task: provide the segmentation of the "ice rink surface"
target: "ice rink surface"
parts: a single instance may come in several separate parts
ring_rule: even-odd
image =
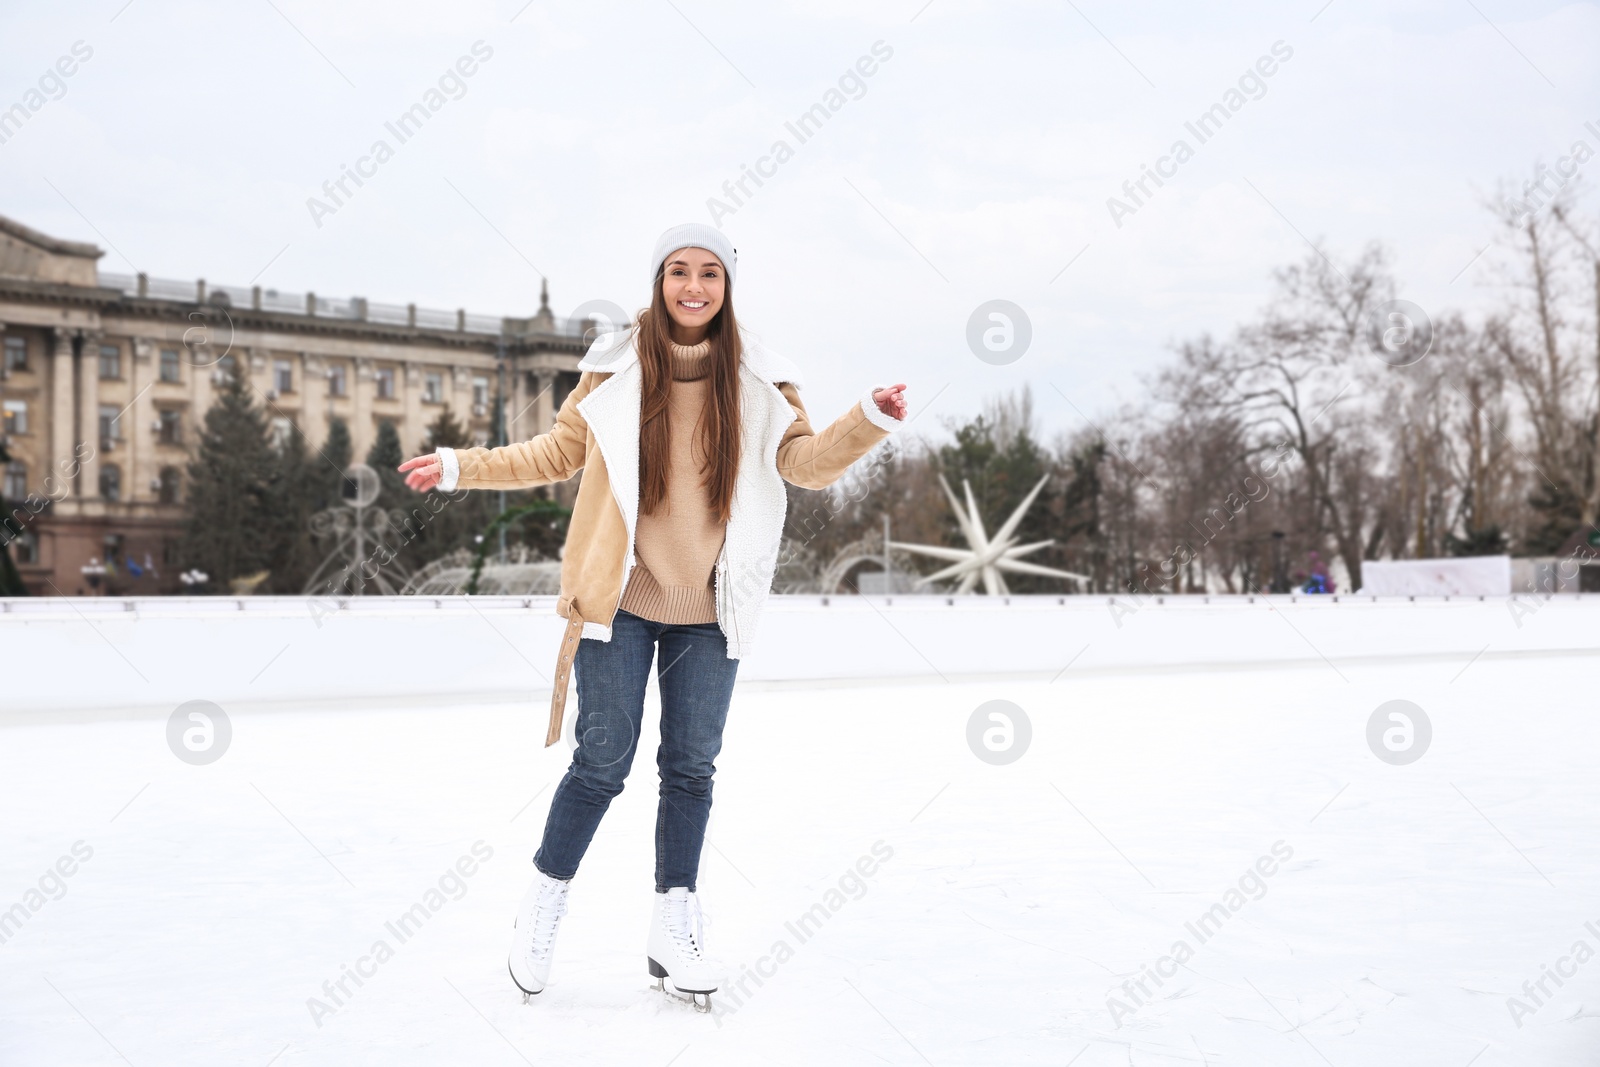
[[[550,989],[525,1006],[504,971],[512,920],[567,746],[542,749],[544,704],[234,712],[230,749],[212,766],[186,766],[169,751],[162,718],[0,727],[0,909],[46,887],[0,949],[0,1063],[22,1065],[674,1064],[1293,1065],[1580,1066],[1600,1062],[1600,958],[1596,654],[1517,659],[1213,672],[1142,671],[1020,682],[739,689],[730,714],[700,881],[710,949],[736,981],[708,1016],[651,989],[643,953],[652,884],[656,738],[650,715],[634,770],[574,881]],[[1367,746],[1368,717],[1394,698],[1417,703],[1434,727],[1427,753],[1407,766],[1382,763]],[[1025,711],[1033,734],[1020,760],[991,766],[968,746],[969,719],[989,700],[1010,700]]]

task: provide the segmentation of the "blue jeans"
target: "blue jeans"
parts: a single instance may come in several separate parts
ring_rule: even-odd
[[[660,785],[656,834],[656,891],[683,885],[693,892],[712,801],[713,776],[739,660],[726,657],[726,639],[718,624],[665,624],[617,609],[610,642],[582,638],[574,662],[578,707],[575,729],[577,745],[570,765],[555,792],[534,864],[549,877],[571,880],[613,798],[622,791],[641,735],[645,690],[658,643],[660,650],[658,675],[661,703],[660,746],[657,757]]]

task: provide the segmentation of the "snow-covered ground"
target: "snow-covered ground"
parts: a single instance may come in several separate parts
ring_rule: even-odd
[[[0,947],[0,1064],[667,1064],[1300,1065],[1581,1065],[1600,1056],[1600,849],[1594,827],[1600,805],[1593,607],[1543,653],[1402,656],[1423,639],[1414,610],[1370,614],[1395,658],[1242,665],[1230,670],[1069,668],[1059,676],[871,684],[751,684],[734,695],[701,877],[711,950],[745,981],[706,1016],[651,989],[643,958],[653,870],[654,728],[574,883],[550,989],[525,1006],[504,972],[512,918],[567,747],[542,748],[544,702],[354,708],[335,700],[230,711],[232,742],[216,763],[191,767],[168,749],[166,717],[0,721],[0,910],[23,905]],[[1409,765],[1381,761],[1368,746],[1368,723],[1378,706],[1402,698],[1422,708],[1433,726],[1427,752]],[[968,742],[974,711],[993,700],[1013,701],[1032,726],[1025,753],[1010,764],[986,763]],[[390,925],[422,904],[403,941]]]

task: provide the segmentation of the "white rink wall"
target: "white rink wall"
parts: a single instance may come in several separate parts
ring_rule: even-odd
[[[864,597],[773,596],[754,649],[740,666],[741,685],[841,680],[953,680],[989,675],[1050,679],[1065,670],[1088,675],[1151,670],[1218,670],[1319,665],[1336,672],[1344,665],[1423,660],[1446,662],[1589,654],[1600,651],[1600,594],[1523,594],[1509,598],[1225,597],[894,596]],[[564,624],[549,596],[450,598],[93,598],[0,600],[0,631],[8,670],[0,710],[8,720],[165,714],[184,701],[203,699],[225,705],[289,705],[309,699],[358,707],[448,701],[547,701],[557,643]]]

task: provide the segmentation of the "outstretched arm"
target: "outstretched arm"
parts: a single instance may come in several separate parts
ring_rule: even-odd
[[[857,460],[883,439],[902,426],[907,410],[903,384],[874,388],[843,414],[820,432],[814,432],[796,386],[786,382],[777,386],[798,414],[780,442],[777,452],[777,464],[780,474],[791,483],[804,488],[821,489],[833,483]]]
[[[597,372],[583,372],[579,382],[565,400],[550,431],[528,440],[494,448],[456,449],[441,447],[432,455],[418,456],[397,468],[407,474],[406,485],[421,492],[437,486],[442,493],[463,489],[521,489],[567,480],[583,467],[586,458],[587,424],[576,406],[603,377]]]

